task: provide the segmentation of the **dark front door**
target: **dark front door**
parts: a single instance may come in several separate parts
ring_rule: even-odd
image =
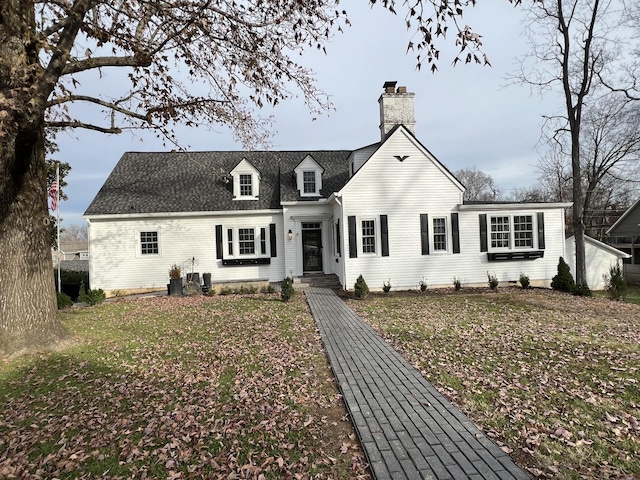
[[[321,229],[314,229],[304,230],[303,228],[302,233],[303,259],[303,269],[305,272],[322,271],[322,250]]]

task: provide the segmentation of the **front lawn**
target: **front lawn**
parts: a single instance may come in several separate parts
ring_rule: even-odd
[[[640,306],[598,298],[583,298],[542,290],[503,289],[495,293],[472,293],[463,291],[431,292],[424,295],[396,293],[389,295],[374,295],[365,300],[348,300],[349,305],[357,311],[397,348],[443,393],[534,476],[565,479],[640,478]]]
[[[156,298],[120,301],[91,308],[70,309],[61,314],[65,324],[77,337],[77,345],[61,352],[19,359],[0,365],[0,478],[364,478],[370,478],[360,449],[324,357],[315,326],[301,294],[285,305],[277,295],[235,295],[214,297]]]

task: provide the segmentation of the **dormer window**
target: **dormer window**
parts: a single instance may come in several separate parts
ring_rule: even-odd
[[[234,200],[257,200],[259,197],[259,182],[261,177],[260,173],[250,162],[244,159],[238,163],[230,173],[233,181],[233,196]]]
[[[317,190],[316,189],[316,171],[303,171],[303,194],[316,194]]]
[[[298,165],[294,170],[296,180],[297,188],[301,197],[319,197],[322,186],[322,175],[324,171],[324,168],[318,164],[312,156],[307,155]]]
[[[252,179],[252,174],[240,174],[239,176],[240,196],[253,196]]]

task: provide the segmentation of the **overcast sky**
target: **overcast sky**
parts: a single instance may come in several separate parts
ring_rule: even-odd
[[[516,70],[516,58],[528,52],[527,40],[522,36],[522,12],[505,1],[480,2],[479,6],[468,11],[462,21],[483,35],[483,47],[493,67],[459,64],[455,68],[450,65],[456,51],[451,37],[443,53],[435,75],[427,69],[416,71],[414,54],[405,52],[411,36],[405,27],[403,15],[394,16],[381,7],[369,8],[366,0],[352,1],[345,5],[352,25],[332,39],[326,55],[311,51],[300,61],[315,71],[318,87],[330,94],[335,110],[313,121],[301,98],[294,98],[279,105],[273,112],[276,121],[272,142],[274,150],[354,149],[379,141],[379,109],[377,101],[385,81],[397,81],[415,95],[416,137],[451,171],[474,166],[491,175],[503,191],[535,184],[537,179],[536,165],[544,146],[539,144],[541,116],[562,110],[561,98],[551,93],[543,98],[524,85],[507,86],[506,76]],[[71,163],[72,169],[66,190],[69,200],[61,203],[62,225],[83,224],[82,215],[119,159],[125,151],[165,151],[173,147],[163,145],[153,132],[143,132],[106,135],[89,131],[77,130],[59,134],[57,139],[60,150],[54,158]],[[193,151],[242,149],[227,129],[220,127],[214,130],[178,128],[178,137],[182,145]],[[106,97],[109,93],[107,80],[101,88]]]

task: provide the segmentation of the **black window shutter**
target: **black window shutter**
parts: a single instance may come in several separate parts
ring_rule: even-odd
[[[452,234],[453,254],[460,254],[459,228],[459,222],[458,213],[452,213],[451,216]]]
[[[488,250],[487,222],[487,214],[479,214],[480,234],[480,252],[487,252]]]
[[[223,257],[223,246],[222,225],[216,225],[215,228],[216,253],[216,258],[218,259],[222,259]]]
[[[545,245],[544,222],[544,212],[538,212],[537,215],[538,240],[538,249],[542,250],[545,249]]]
[[[276,224],[273,223],[269,225],[270,233],[270,256],[273,258],[277,257],[277,251],[276,230]]]
[[[349,234],[348,232],[349,242],[349,258],[357,258],[357,252],[356,229],[356,216],[348,216],[348,226]]]
[[[388,229],[388,219],[387,215],[380,215],[381,235],[381,256],[389,256],[389,252]]]
[[[336,225],[336,250],[338,255],[341,255],[341,236],[340,225],[340,221],[338,218]]]
[[[421,251],[422,255],[429,255],[429,231],[428,218],[428,214],[420,214],[420,221],[421,243]]]

